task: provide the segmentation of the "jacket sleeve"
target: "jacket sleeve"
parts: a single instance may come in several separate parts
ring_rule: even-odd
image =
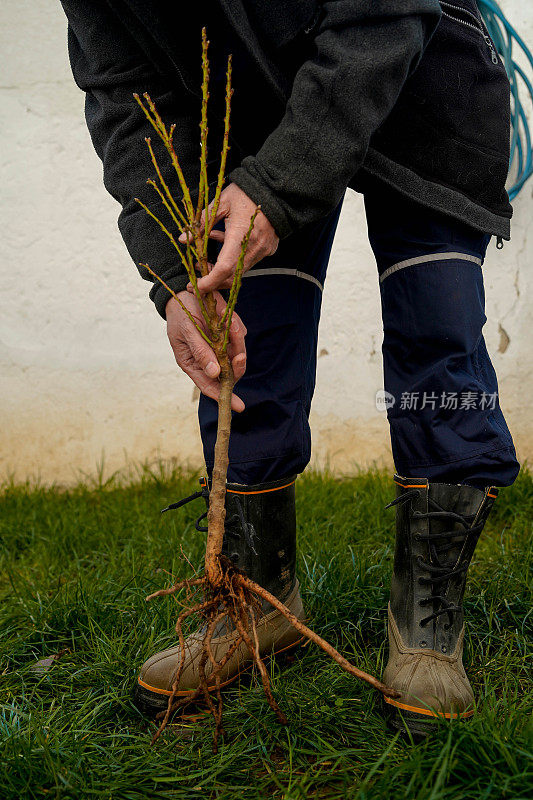
[[[325,215],[337,205],[351,180],[363,163],[370,138],[391,111],[406,79],[417,66],[423,52],[440,19],[440,7],[437,0],[325,0],[322,4],[322,14],[315,32],[315,55],[301,66],[296,75],[285,113],[278,127],[270,134],[257,154],[246,158],[228,177],[260,205],[281,238]]]
[[[133,93],[148,91],[165,120],[177,123],[175,140],[179,145],[180,160],[187,180],[193,180],[197,157],[191,150],[197,137],[197,125],[194,121],[195,113],[185,89],[178,97],[167,81],[151,64],[140,47],[107,4],[101,0],[61,0],[69,22],[68,35],[70,61],[76,83],[85,93],[85,116],[94,147],[103,164],[104,185],[122,207],[118,220],[119,229],[129,252],[144,280],[155,281],[139,264],[146,263],[176,292],[184,289],[188,281],[185,271],[174,248],[156,224],[134,200],[137,196],[159,215],[164,216],[165,212],[157,196],[145,182],[154,172],[144,138],[150,135],[163,172],[179,200],[181,195],[162,146],[133,98]],[[165,306],[171,295],[157,280],[149,293],[161,316],[165,317]]]

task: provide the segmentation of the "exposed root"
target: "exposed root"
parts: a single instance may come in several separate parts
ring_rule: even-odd
[[[302,622],[276,597],[253,581],[223,556],[219,556],[220,574],[222,578],[214,588],[206,577],[178,583],[168,589],[155,592],[147,598],[175,594],[180,588],[203,587],[205,600],[187,608],[179,614],[176,626],[180,649],[180,660],[166,710],[156,715],[156,719],[161,721],[151,743],[156,741],[164,730],[171,716],[179,709],[203,699],[215,723],[213,750],[217,752],[219,738],[223,735],[222,716],[223,708],[221,672],[244,642],[260,675],[266,700],[281,724],[287,724],[287,718],[273,696],[268,672],[260,652],[256,617],[262,613],[261,601],[265,601],[277,609],[290,624],[307,639],[315,643],[349,674],[365,681],[388,697],[397,697],[398,693],[375,678],[354,666],[331,645]],[[184,697],[176,697],[186,660],[187,648],[182,628],[184,621],[194,615],[201,615],[205,623],[198,667],[199,686]],[[218,661],[211,645],[216,628],[225,621],[238,633],[234,641],[222,657]]]
[[[146,601],[149,601],[156,597],[175,594],[184,588],[190,589],[191,587],[203,585],[205,582],[205,577],[181,581],[166,589],[161,589],[154,592],[146,597]]]
[[[186,656],[186,649],[182,626],[183,621],[192,615],[206,610],[214,605],[214,601],[209,601],[184,610],[178,617],[175,629],[178,635],[180,651],[180,661],[173,684],[166,711],[164,713],[163,720],[160,726],[154,735],[151,743],[154,744],[164,730],[167,724],[174,707],[174,700],[179,687],[179,682],[182,674]],[[148,600],[155,595],[151,595],[146,599]]]
[[[288,725],[288,720],[285,714],[280,708],[273,696],[269,677],[264,663],[260,655],[259,644],[254,610],[250,607],[250,613],[253,638],[253,645],[251,651],[261,676],[264,691],[267,701],[274,712],[280,724],[284,725]]]
[[[212,711],[215,722],[215,729],[213,747],[214,751],[217,752],[218,742],[218,738],[223,735],[222,717],[223,709],[223,702],[221,690],[220,670],[217,670],[217,663],[211,648],[212,637],[217,625],[225,616],[223,611],[214,619],[210,635],[206,635],[205,643],[205,647],[209,661],[215,675],[215,683],[216,705]],[[237,641],[240,643],[240,639]]]
[[[346,659],[331,645],[302,622],[276,597],[245,576],[241,576],[242,583],[252,593],[274,606],[287,620],[291,625],[308,639],[316,644],[346,671],[355,677],[368,683],[385,695],[392,698],[400,697],[399,693],[372,676],[354,666]]]

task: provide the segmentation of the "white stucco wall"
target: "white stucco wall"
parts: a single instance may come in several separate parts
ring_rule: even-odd
[[[122,467],[127,459],[142,460],[162,456],[200,465],[201,455],[196,419],[196,396],[190,381],[176,369],[162,323],[147,298],[147,284],[140,280],[116,229],[117,206],[101,186],[101,165],[93,151],[83,119],[83,97],[73,83],[67,59],[65,21],[58,0],[3,0],[0,9],[0,43],[1,211],[0,266],[3,284],[0,299],[0,477],[10,472],[20,478],[40,476],[45,481],[70,482],[82,471],[92,474],[103,455],[107,471]],[[375,392],[382,386],[379,294],[372,256],[366,238],[361,199],[352,192],[345,203],[325,293],[317,388],[312,419],[316,460],[344,470],[373,462],[391,463],[386,418],[375,410]],[[522,457],[533,451],[530,399],[533,394],[531,359],[532,310],[529,299],[533,277],[533,186],[531,182],[516,203],[512,242],[500,253],[492,246],[485,268],[488,312],[486,335],[499,377],[502,402]],[[522,0],[505,0],[502,5],[527,41],[533,44],[533,5]]]

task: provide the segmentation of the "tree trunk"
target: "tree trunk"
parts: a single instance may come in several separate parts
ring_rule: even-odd
[[[231,400],[234,384],[234,376],[231,364],[227,354],[217,347],[215,350],[221,371],[219,376],[220,388],[220,394],[218,402],[218,421],[210,495],[209,494],[208,528],[205,563],[206,576],[210,585],[214,587],[220,585],[222,574],[218,558],[222,549],[225,520],[225,502],[227,473],[229,458],[228,452],[231,426]]]

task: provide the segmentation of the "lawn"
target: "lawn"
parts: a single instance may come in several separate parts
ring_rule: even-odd
[[[442,723],[433,738],[415,746],[389,733],[381,716],[381,699],[366,685],[351,679],[313,645],[302,649],[292,663],[270,666],[275,695],[291,721],[285,729],[275,722],[255,675],[226,691],[225,717],[227,737],[213,756],[211,721],[191,724],[185,734],[172,729],[151,749],[152,721],[140,715],[130,695],[139,666],[153,652],[173,642],[172,630],[177,604],[170,597],[145,603],[146,594],[191,571],[184,558],[200,563],[204,537],[193,529],[202,501],[161,517],[158,509],[194,490],[195,477],[160,465],[157,470],[139,469],[127,479],[81,485],[67,491],[29,486],[6,486],[0,499],[0,797],[129,800],[165,798],[291,798],[382,798],[530,800],[533,795],[531,646],[532,478],[523,473],[513,488],[502,492],[479,546],[470,573],[465,606],[468,623],[465,662],[478,699],[478,713],[470,723]],[[341,479],[312,472],[298,480],[299,575],[311,625],[353,661],[374,674],[381,670],[385,656],[385,612],[392,561],[394,512],[383,509],[394,493],[389,476],[374,472]],[[31,671],[32,662],[65,651],[44,676]]]

